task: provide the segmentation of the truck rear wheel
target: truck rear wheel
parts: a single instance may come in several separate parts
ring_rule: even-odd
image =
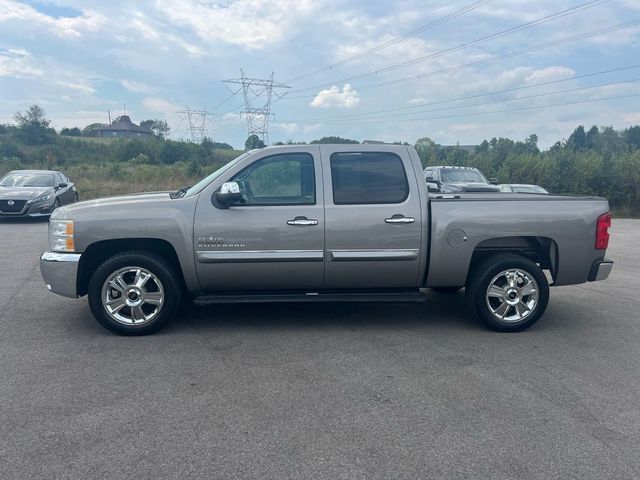
[[[544,312],[548,304],[549,292],[548,283],[544,273],[537,264],[526,258],[510,254],[492,256],[475,266],[470,276],[466,291],[469,305],[474,312],[493,330],[504,332],[512,332],[525,330],[537,322]]]
[[[98,267],[89,281],[88,290],[89,305],[94,316],[99,323],[108,330],[123,335],[143,335],[156,332],[174,315],[181,302],[181,286],[173,267],[160,257],[151,253],[150,252],[125,252],[109,258]]]

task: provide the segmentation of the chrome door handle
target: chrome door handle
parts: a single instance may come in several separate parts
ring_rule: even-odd
[[[385,223],[394,224],[406,224],[413,223],[415,222],[415,218],[411,217],[406,217],[402,215],[398,214],[396,214],[391,217],[385,219]]]
[[[311,226],[316,225],[318,224],[318,220],[312,219],[308,219],[307,217],[299,216],[300,217],[296,217],[292,220],[288,220],[287,223],[288,225],[297,226]]]

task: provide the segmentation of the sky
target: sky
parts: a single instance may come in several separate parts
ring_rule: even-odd
[[[56,129],[108,122],[108,111],[113,118],[125,112],[137,123],[148,118],[167,120],[173,139],[190,138],[185,109],[208,110],[206,133],[210,138],[242,148],[247,135],[243,96],[237,84],[224,84],[222,80],[245,77],[274,80],[286,86],[274,89],[269,141],[308,141],[332,134],[355,139],[413,142],[426,136],[443,145],[474,144],[493,137],[523,139],[535,132],[544,148],[569,135],[577,125],[611,125],[618,129],[640,123],[640,0],[405,0],[391,1],[351,0],[337,1],[315,0],[152,0],[146,1],[0,0],[0,123],[10,123],[14,114],[35,103],[42,107]],[[253,106],[262,106],[265,97],[250,98]]]

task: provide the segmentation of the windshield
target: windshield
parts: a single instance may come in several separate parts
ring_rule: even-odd
[[[488,184],[488,182],[484,176],[477,170],[473,169],[441,169],[441,178],[444,183],[455,183],[459,182],[466,183],[479,183]]]
[[[202,190],[213,181],[240,161],[253,152],[251,151],[244,153],[228,163],[224,165],[194,185],[188,188],[183,196],[184,197],[189,197],[198,193]]]
[[[4,177],[0,182],[0,186],[29,187],[54,187],[54,178],[52,174],[32,173],[16,173],[14,174],[10,174]]]

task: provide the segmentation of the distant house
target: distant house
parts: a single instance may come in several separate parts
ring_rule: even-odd
[[[151,137],[154,135],[153,131],[149,128],[140,126],[135,124],[131,121],[130,117],[126,115],[122,115],[109,125],[101,127],[99,131],[99,136],[104,137],[124,137],[128,138]]]

